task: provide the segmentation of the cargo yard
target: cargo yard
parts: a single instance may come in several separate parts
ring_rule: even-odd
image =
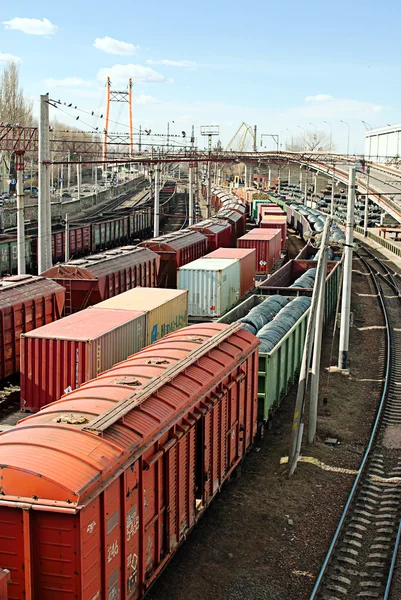
[[[67,22],[73,3],[57,26],[47,19],[5,16],[0,26],[9,46],[0,55],[0,600],[369,600],[401,599],[401,328],[401,195],[400,125],[376,126],[393,115],[382,81],[377,91],[361,82],[362,63],[346,79],[349,60],[379,25],[353,47],[337,29],[333,48],[323,6],[305,28],[305,6],[297,14],[293,5],[286,27],[269,27],[269,39],[230,24],[236,5],[223,15],[219,4],[213,7],[221,40],[206,30],[203,4],[202,18],[155,3],[150,38],[142,7],[124,7],[128,41],[121,41],[122,19],[80,6],[73,32]],[[319,52],[327,62],[321,70],[315,42],[309,47],[311,26],[328,34]],[[274,10],[258,7],[258,22],[281,23]],[[88,23],[99,33],[107,27],[110,34],[87,45]],[[379,43],[368,69],[385,65]],[[67,38],[73,41],[57,55],[55,41]],[[20,84],[20,69],[33,93],[27,96]],[[192,61],[190,50],[200,42],[202,54]],[[24,35],[31,35],[29,50],[22,53]],[[352,99],[353,86],[366,98]],[[353,20],[348,33],[359,37]],[[233,124],[243,109],[237,131]]]

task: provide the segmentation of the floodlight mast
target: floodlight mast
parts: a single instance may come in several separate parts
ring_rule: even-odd
[[[202,136],[207,136],[208,140],[208,152],[210,157],[212,150],[212,140],[213,136],[218,136],[220,132],[218,125],[206,125],[200,127],[200,132]],[[207,167],[207,218],[211,218],[211,162],[209,159]]]

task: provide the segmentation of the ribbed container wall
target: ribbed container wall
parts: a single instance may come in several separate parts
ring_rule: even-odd
[[[240,262],[240,295],[241,297],[255,286],[256,256],[256,249],[225,248],[220,248],[203,257],[208,259],[212,258],[223,259],[238,259]]]
[[[158,288],[144,288],[138,287],[119,295],[98,304],[92,309],[109,309],[145,311],[147,314],[147,322],[146,345],[150,344],[170,333],[188,325],[188,292],[185,290],[181,290]]]
[[[178,289],[188,289],[188,312],[191,317],[219,317],[227,310],[240,298],[240,263],[238,259],[209,259],[203,258],[178,269]]]
[[[142,349],[146,344],[146,313],[138,311],[125,311],[95,310],[91,308],[38,329],[21,337],[21,410],[36,411],[48,404],[59,399],[69,387],[73,390],[134,353]]]
[[[287,221],[285,216],[279,216],[265,215],[262,219],[260,223],[260,229],[281,229],[281,248],[285,247],[287,236]]]
[[[238,248],[254,248],[256,251],[256,273],[261,274],[268,273],[280,257],[281,251],[281,230],[277,229],[275,230],[265,230],[260,233],[257,231],[248,233],[237,241]]]

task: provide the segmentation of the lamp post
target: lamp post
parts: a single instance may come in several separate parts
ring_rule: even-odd
[[[349,155],[350,136],[350,127],[349,123],[346,122],[342,120],[340,120],[340,122],[347,125],[348,129],[348,133],[347,148],[347,155]]]
[[[333,150],[332,137],[332,124],[326,121],[322,121],[326,124],[329,125],[330,129],[330,152],[334,151]]]

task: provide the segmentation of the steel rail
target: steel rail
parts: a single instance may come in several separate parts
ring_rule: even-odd
[[[380,305],[385,322],[386,332],[386,341],[387,345],[386,352],[385,377],[381,398],[369,440],[356,477],[331,543],[311,594],[310,600],[315,600],[320,590],[323,580],[325,574],[332,558],[346,519],[350,513],[350,508],[357,489],[365,472],[365,468],[373,446],[379,427],[385,405],[388,386],[388,378],[390,370],[391,346],[390,324],[383,296],[383,291],[377,280],[372,268],[367,261],[366,261],[356,253],[371,273],[374,284],[377,291]]]

